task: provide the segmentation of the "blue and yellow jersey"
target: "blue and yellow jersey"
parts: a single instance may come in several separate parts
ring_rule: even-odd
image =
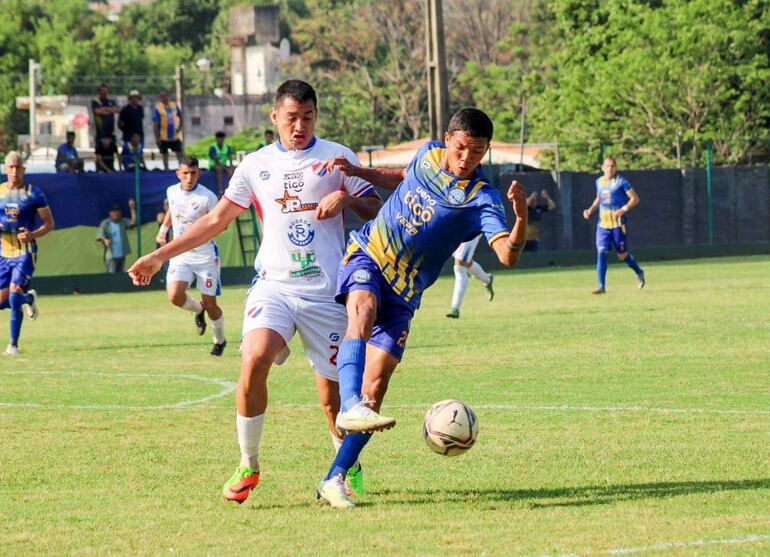
[[[11,188],[8,182],[0,183],[0,257],[7,258],[14,258],[37,252],[36,242],[22,243],[16,238],[20,228],[25,228],[33,231],[36,227],[37,210],[48,206],[44,195],[41,190],[30,185],[26,185],[21,188]]]
[[[362,248],[376,263],[395,293],[414,308],[418,309],[423,291],[435,282],[445,262],[460,244],[484,233],[489,243],[510,233],[499,192],[486,178],[480,166],[472,179],[463,180],[441,168],[441,163],[446,147],[440,142],[429,142],[420,149],[408,167],[405,179],[385,203],[375,218],[364,225],[361,230],[351,234],[353,240],[348,249],[349,255]]]
[[[169,104],[158,103],[154,108],[152,112],[152,122],[159,122],[159,139],[162,141],[175,141],[180,139],[180,127],[182,111],[175,102],[169,100]]]
[[[613,179],[609,180],[602,176],[596,180],[596,190],[600,201],[599,210],[599,221],[598,225],[600,228],[611,229],[618,228],[625,224],[626,220],[625,215],[620,219],[614,218],[614,212],[618,210],[628,202],[628,197],[627,193],[633,189],[627,179],[617,174]]]

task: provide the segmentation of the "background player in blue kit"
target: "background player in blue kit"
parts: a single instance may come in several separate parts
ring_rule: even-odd
[[[391,376],[403,354],[412,316],[419,306],[422,292],[435,282],[445,262],[459,245],[483,233],[501,263],[509,267],[516,264],[524,244],[527,218],[526,194],[522,186],[513,181],[507,193],[517,219],[512,231],[508,227],[499,191],[488,181],[479,165],[487,151],[493,134],[493,124],[486,114],[474,108],[466,108],[455,114],[450,121],[443,143],[430,141],[420,149],[406,170],[363,169],[340,159],[329,161],[328,166],[395,191],[374,218],[353,234],[340,270],[337,286],[337,301],[346,305],[349,324],[337,360],[340,383],[341,410],[337,418],[337,428],[348,433],[327,475],[317,486],[317,495],[339,509],[354,507],[344,490],[344,479],[373,432],[393,427],[395,420],[378,414]]]
[[[597,194],[591,206],[582,212],[586,220],[590,219],[594,211],[599,207],[599,216],[596,235],[598,288],[591,293],[596,294],[604,294],[607,268],[607,252],[611,249],[615,249],[619,260],[624,261],[636,273],[639,288],[643,288],[645,284],[645,274],[632,255],[628,253],[627,234],[627,212],[639,204],[640,198],[633,189],[627,179],[617,174],[617,165],[614,158],[605,158],[602,167],[603,175],[596,180],[596,188]]]
[[[46,234],[54,228],[54,220],[42,191],[24,183],[24,168],[22,159],[19,153],[12,151],[5,158],[5,172],[9,181],[0,184],[0,309],[10,309],[10,342],[5,351],[6,356],[19,354],[18,343],[23,319],[22,306],[26,306],[26,312],[32,320],[36,319],[38,312],[36,300],[38,294],[29,288],[36,261],[37,248],[36,239]],[[37,216],[43,224],[35,229]]]

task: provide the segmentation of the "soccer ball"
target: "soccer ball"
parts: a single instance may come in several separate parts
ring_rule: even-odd
[[[478,422],[475,414],[468,405],[461,401],[455,400],[446,400],[435,403],[427,412],[423,424],[423,438],[430,449],[439,454],[447,456],[456,456],[468,451],[475,443],[478,433]]]

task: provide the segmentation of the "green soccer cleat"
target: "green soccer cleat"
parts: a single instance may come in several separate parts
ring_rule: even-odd
[[[247,466],[239,466],[227,482],[223,485],[223,495],[225,500],[239,503],[243,503],[248,497],[250,493],[259,483],[259,472]]]
[[[457,308],[451,308],[447,314],[446,313],[446,317],[456,319],[458,319],[460,315],[459,309]]]
[[[493,284],[494,277],[490,274],[490,279],[489,283],[485,285],[485,289],[487,293],[487,297],[490,302],[492,301],[494,297],[494,293]]]
[[[353,495],[359,497],[363,495],[364,491],[364,475],[362,467],[359,463],[357,466],[348,470],[346,481],[347,492],[348,496]]]
[[[317,497],[329,503],[330,507],[342,509],[352,509],[356,505],[352,502],[347,494],[344,479],[340,473],[328,480],[321,480],[317,487]]]

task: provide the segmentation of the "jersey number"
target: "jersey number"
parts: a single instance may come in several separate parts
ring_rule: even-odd
[[[213,279],[211,278],[206,278],[205,282],[205,286],[208,288],[211,288],[213,284]]]
[[[402,348],[404,348],[406,343],[409,332],[409,330],[404,330],[399,338],[397,342],[397,345]]]
[[[332,365],[336,366],[337,364],[337,357],[339,350],[339,346],[337,345],[330,345],[329,347],[332,352],[331,357],[330,355],[329,361]]]

